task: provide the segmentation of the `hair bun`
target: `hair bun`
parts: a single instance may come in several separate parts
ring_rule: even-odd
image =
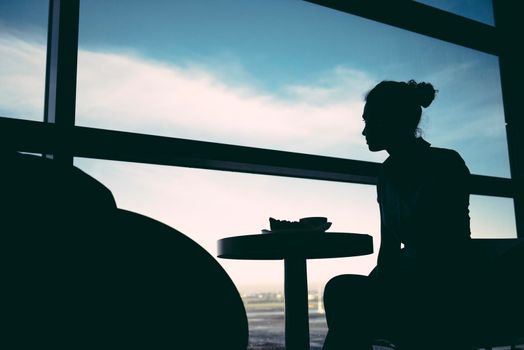
[[[436,91],[433,86],[429,83],[421,82],[422,83],[417,83],[415,87],[415,92],[416,98],[420,106],[424,107],[425,108],[429,106],[431,104],[435,97]]]

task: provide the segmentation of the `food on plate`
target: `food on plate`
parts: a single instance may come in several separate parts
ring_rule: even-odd
[[[327,218],[323,217],[311,217],[303,218],[298,221],[279,220],[271,217],[269,219],[270,224],[270,228],[272,231],[285,230],[319,230],[323,228],[326,229],[330,226],[326,226],[328,225]]]

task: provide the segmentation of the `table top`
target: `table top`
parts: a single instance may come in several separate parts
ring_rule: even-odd
[[[373,253],[373,244],[372,237],[366,234],[346,233],[331,232],[327,233],[300,233],[302,234],[276,233],[258,234],[229,237],[218,240],[217,245],[218,258],[237,259],[266,260],[275,260],[291,258],[301,258],[312,259],[346,257],[364,255]]]

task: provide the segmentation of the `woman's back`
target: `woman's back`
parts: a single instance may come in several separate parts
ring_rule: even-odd
[[[447,262],[451,258],[458,258],[467,249],[470,237],[469,216],[469,198],[468,183],[469,171],[459,154],[452,150],[432,147],[422,139],[418,139],[412,152],[408,155],[390,157],[384,163],[379,178],[377,189],[381,215],[382,236],[404,244],[402,255],[410,259],[416,259],[418,263],[430,260],[442,261],[442,255],[447,255]]]

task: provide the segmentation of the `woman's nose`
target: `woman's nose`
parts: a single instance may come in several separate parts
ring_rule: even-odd
[[[366,136],[366,127],[364,127],[362,131],[362,135],[365,136]]]

